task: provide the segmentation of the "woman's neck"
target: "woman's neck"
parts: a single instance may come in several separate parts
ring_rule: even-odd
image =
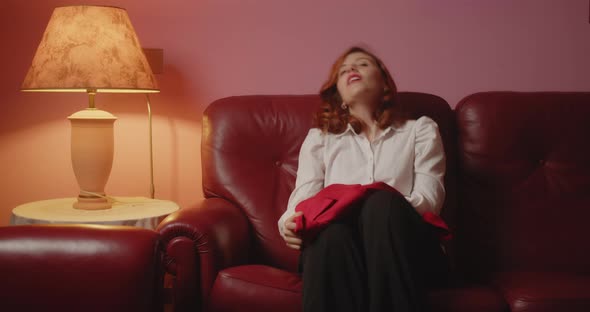
[[[379,127],[377,122],[374,117],[374,112],[368,107],[372,107],[368,105],[359,105],[359,103],[354,103],[356,104],[350,107],[350,114],[356,118],[363,123],[363,127],[362,134],[364,134],[371,143],[374,140],[380,132],[381,130]]]

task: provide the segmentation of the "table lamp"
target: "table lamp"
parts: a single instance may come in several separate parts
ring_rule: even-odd
[[[80,189],[77,201],[73,204],[75,208],[88,210],[107,209],[111,207],[111,203],[107,198],[104,191],[112,166],[114,150],[114,132],[113,128],[116,117],[109,113],[95,108],[95,94],[100,93],[154,93],[159,92],[156,81],[126,11],[122,8],[102,6],[68,6],[55,8],[33,59],[32,64],[23,82],[21,90],[29,92],[84,92],[88,94],[89,102],[88,108],[77,112],[68,117],[71,122],[71,156],[74,173]]]

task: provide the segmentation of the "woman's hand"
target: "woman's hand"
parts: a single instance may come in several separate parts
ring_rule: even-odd
[[[284,226],[284,239],[288,247],[298,250],[301,250],[302,240],[294,231],[296,227],[295,218],[302,215],[302,212],[297,212],[292,215],[285,221]]]

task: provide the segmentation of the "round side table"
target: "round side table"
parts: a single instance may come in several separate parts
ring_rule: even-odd
[[[73,208],[73,204],[78,199],[74,198],[64,198],[36,201],[20,205],[13,209],[10,224],[15,225],[38,224],[80,224],[124,225],[135,226],[150,229],[155,229],[162,220],[169,214],[179,209],[178,205],[172,201],[146,198],[144,197],[112,197],[114,200],[112,208],[101,210],[81,210]]]

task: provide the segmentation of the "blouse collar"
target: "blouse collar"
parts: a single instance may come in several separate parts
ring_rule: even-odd
[[[354,129],[350,123],[349,124],[348,122],[347,127],[342,133],[336,135],[337,137],[345,135],[349,133],[356,136],[360,135],[360,133],[357,133]],[[378,138],[375,139],[379,139],[381,138],[390,132],[398,130],[395,126],[391,125],[384,129],[383,130],[380,134]],[[400,131],[402,129],[400,128],[399,128]]]

